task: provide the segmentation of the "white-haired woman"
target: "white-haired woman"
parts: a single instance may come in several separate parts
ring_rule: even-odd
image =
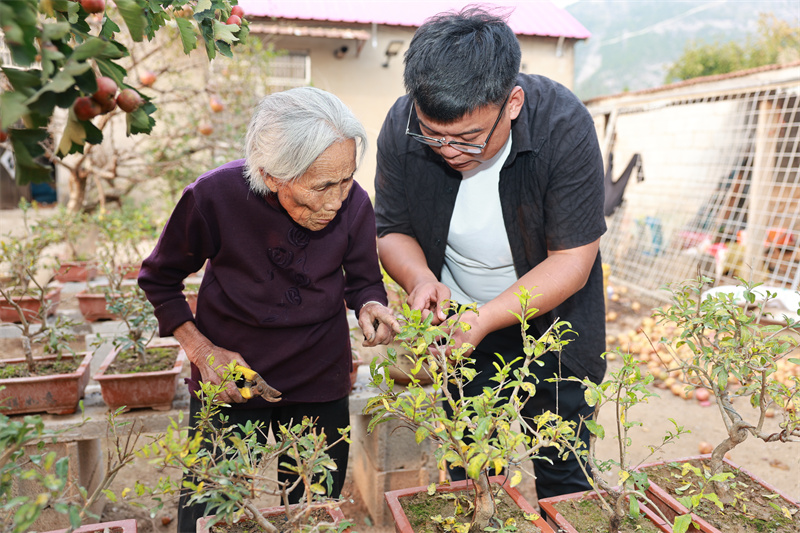
[[[226,412],[232,425],[254,419],[273,426],[308,416],[316,419],[330,440],[339,438],[338,428],[349,426],[349,374],[353,366],[345,304],[357,312],[366,345],[387,344],[400,328],[388,307],[377,257],[374,212],[367,194],[353,179],[359,150],[362,157],[367,138],[363,127],[341,100],[326,92],[306,87],[268,95],[260,102],[249,125],[246,140],[245,159],[232,161],[203,175],[185,189],[150,256],[143,262],[138,282],[155,308],[161,336],[175,336],[191,361],[191,422],[200,405],[195,396],[200,381],[220,383],[220,376],[207,360],[212,354],[215,369],[232,361],[255,370],[282,395],[279,402],[269,403],[259,396],[246,401],[232,383],[219,399],[232,405]],[[205,270],[194,317],[182,293],[184,279],[206,265]],[[347,468],[348,445],[340,442],[331,453],[338,466],[332,496],[339,496]],[[203,511],[180,506],[179,529],[194,530],[194,518]]]

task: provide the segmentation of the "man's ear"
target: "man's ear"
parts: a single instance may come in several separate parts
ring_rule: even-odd
[[[516,119],[520,113],[525,100],[525,94],[523,89],[519,86],[515,86],[510,94],[507,106],[510,118],[512,120]]]

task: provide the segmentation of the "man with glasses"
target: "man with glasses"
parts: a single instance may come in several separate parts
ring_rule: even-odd
[[[489,382],[498,352],[507,361],[523,355],[518,321],[510,311],[520,312],[516,293],[522,284],[538,296],[530,304],[538,309],[530,334],[543,334],[556,318],[570,322],[575,333],[560,357],[550,353],[542,359],[544,366],[530,369],[538,376],[536,395],[526,404],[525,416],[533,417],[549,409],[576,423],[593,412],[585,402],[582,385],[572,382],[549,383],[545,380],[556,375],[602,380],[605,370],[605,319],[599,239],[606,229],[603,213],[603,165],[592,119],[582,103],[565,87],[542,76],[520,74],[520,45],[504,18],[475,6],[429,18],[417,31],[405,55],[404,81],[408,94],[397,101],[388,114],[379,136],[376,181],[376,208],[379,256],[388,274],[409,292],[408,305],[434,315],[437,323],[446,317],[441,303],[448,298],[460,303],[477,302],[479,313],[466,313],[463,318],[472,328],[458,335],[458,340],[476,347],[472,354],[479,375],[469,384],[469,394],[478,394]],[[556,449],[547,448],[548,460],[534,460],[539,498],[590,489],[576,458],[559,459]],[[450,470],[453,479],[463,478],[463,471]],[[588,431],[580,436],[588,442]]]

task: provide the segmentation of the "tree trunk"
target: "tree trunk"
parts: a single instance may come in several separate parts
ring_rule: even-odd
[[[474,481],[475,499],[475,510],[471,527],[471,532],[483,532],[490,523],[495,513],[495,505],[489,484],[487,475],[483,473]]]
[[[70,213],[79,213],[81,210],[85,200],[87,182],[87,178],[78,176],[74,172],[69,175],[69,198],[67,206],[67,211]]]

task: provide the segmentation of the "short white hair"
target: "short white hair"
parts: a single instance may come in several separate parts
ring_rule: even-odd
[[[319,156],[329,147],[338,142],[353,139],[360,150],[359,163],[363,158],[367,143],[365,129],[348,107],[332,94],[313,87],[300,87],[268,95],[260,101],[249,124],[245,139],[246,176],[253,191],[265,195],[269,192],[262,175],[262,171],[276,179],[288,182],[303,175]]]

